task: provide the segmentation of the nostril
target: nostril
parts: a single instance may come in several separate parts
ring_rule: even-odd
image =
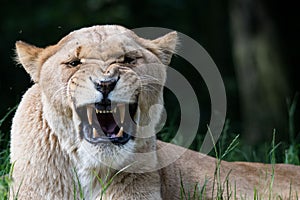
[[[96,89],[102,93],[105,99],[106,96],[107,97],[108,94],[113,90],[116,85],[117,81],[117,79],[111,78],[107,79],[106,79],[96,83]]]

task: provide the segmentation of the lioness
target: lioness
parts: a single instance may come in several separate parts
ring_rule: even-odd
[[[16,47],[17,59],[31,76],[34,84],[24,95],[13,120],[11,135],[11,161],[14,165],[11,198],[16,196],[20,199],[100,199],[171,199],[180,199],[180,191],[184,190],[192,195],[194,187],[197,183],[202,188],[205,199],[215,199],[218,188],[215,181],[216,159],[172,144],[156,141],[155,129],[163,109],[162,89],[166,78],[166,67],[169,63],[177,43],[177,33],[172,32],[154,40],[149,40],[138,37],[135,33],[121,26],[107,25],[84,28],[70,33],[55,45],[44,48],[40,48],[18,41]],[[300,167],[280,164],[274,166],[274,182],[272,182],[272,166],[256,163],[234,162],[224,162],[220,166],[220,183],[228,188],[223,191],[224,197],[251,199],[255,196],[261,198],[281,196],[284,200],[289,197],[296,199],[296,194],[300,195]],[[180,158],[167,166],[161,165],[171,157],[185,151]]]

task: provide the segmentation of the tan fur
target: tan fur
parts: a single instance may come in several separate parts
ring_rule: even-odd
[[[97,180],[96,175],[104,180],[108,173],[110,178],[119,170],[129,165],[134,172],[126,171],[117,174],[105,193],[104,199],[180,199],[180,180],[189,191],[197,182],[201,187],[206,182],[206,199],[213,199],[217,193],[212,191],[216,159],[176,146],[155,140],[155,127],[159,120],[162,112],[162,106],[152,106],[158,104],[163,105],[162,94],[162,87],[166,78],[166,68],[163,64],[168,65],[176,46],[177,34],[174,32],[152,41],[138,37],[131,31],[119,26],[96,26],[75,31],[64,38],[58,44],[44,48],[40,48],[21,42],[16,43],[17,60],[22,64],[35,83],[24,95],[13,120],[11,135],[11,162],[14,163],[13,182],[11,189],[11,199],[20,187],[18,199],[74,199],[74,194],[79,198],[79,181],[86,199],[94,199],[99,198],[101,191],[101,185]],[[93,145],[80,137],[80,118],[76,112],[75,108],[100,101],[102,97],[100,92],[96,90],[92,82],[110,76],[120,78],[115,88],[110,94],[110,98],[115,101],[132,102],[132,94],[138,93],[139,109],[137,113],[137,121],[142,124],[149,124],[137,128],[137,137],[122,146],[111,144],[103,144]],[[271,177],[271,166],[257,163],[232,163],[223,161],[221,167],[221,178],[222,184],[229,172],[229,186],[236,191],[237,197],[253,197],[255,188],[262,197],[268,197]],[[289,197],[290,187],[292,195],[300,194],[300,167],[289,165],[276,165],[272,197],[279,195],[284,198]],[[134,53],[138,58],[134,66],[122,68],[117,62],[127,53]],[[160,164],[165,162],[171,155],[175,155],[183,151],[187,151],[178,159],[166,167],[159,169]],[[145,162],[136,162],[135,153],[141,153],[154,152],[145,157]],[[81,59],[82,65],[75,67],[71,67],[67,64],[74,59]],[[149,85],[155,81],[156,85]]]

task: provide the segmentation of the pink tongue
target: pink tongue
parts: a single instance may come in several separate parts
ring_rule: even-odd
[[[109,114],[103,114],[97,115],[98,121],[103,131],[107,134],[114,134],[114,130],[116,129],[117,125],[114,120],[114,118],[112,114],[108,113]]]
[[[101,126],[102,130],[106,133],[113,134],[115,129],[117,126],[115,125],[110,124],[110,125],[106,127],[107,126]]]

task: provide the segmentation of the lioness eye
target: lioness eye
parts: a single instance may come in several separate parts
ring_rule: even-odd
[[[80,60],[81,59],[76,59],[78,60],[74,60],[67,63],[69,65],[73,67],[75,67],[81,64],[82,64]]]
[[[128,56],[124,56],[124,58],[123,63],[128,64],[135,64],[135,60],[136,62],[135,58],[130,57]]]

